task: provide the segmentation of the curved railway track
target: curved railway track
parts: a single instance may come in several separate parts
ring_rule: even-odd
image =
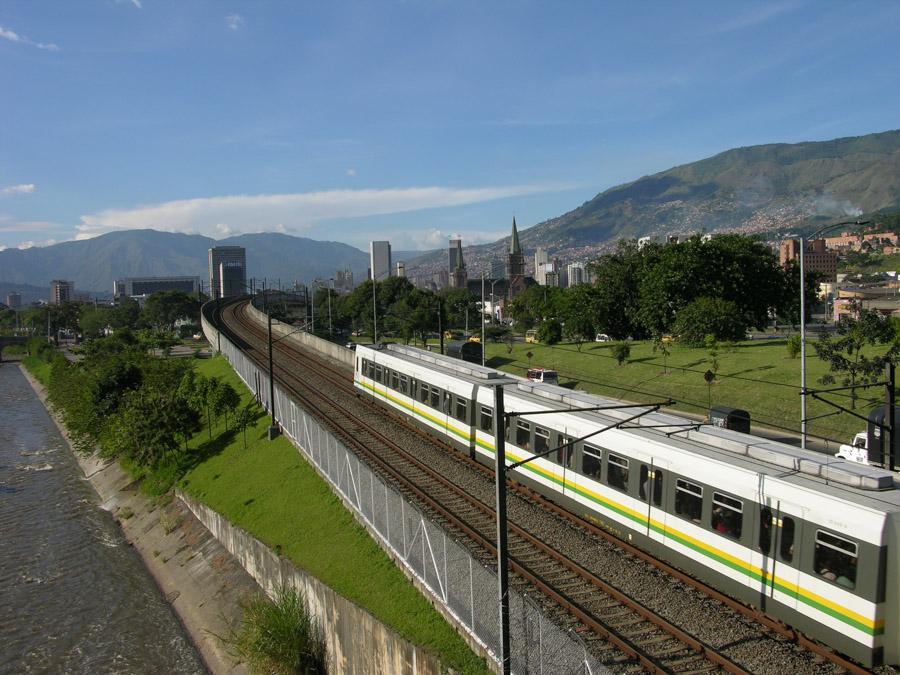
[[[601,658],[613,647],[624,656],[607,656],[608,663],[631,662],[650,672],[706,672],[717,670],[734,673],[747,672],[742,666],[695,638],[550,547],[518,525],[509,522],[510,570],[564,610],[579,624],[577,630]],[[322,393],[330,388],[343,392],[402,425],[410,433],[446,452],[445,446],[396,415],[360,397],[353,386],[351,371],[326,359],[281,343],[276,348],[275,378],[348,444],[366,457],[378,469],[489,556],[495,557],[495,520],[492,506],[480,501],[420,461],[362,419]],[[510,482],[509,489],[547,509],[591,535],[612,542],[637,557],[769,629],[792,640],[848,672],[863,673],[868,671],[797,632],[726,596],[609,533],[571,514],[526,487]],[[264,371],[267,365],[265,330],[246,313],[246,302],[224,306],[223,332],[228,333]],[[282,365],[285,360],[329,386],[322,388],[303,381]],[[454,451],[453,458],[477,471],[493,477],[492,470]],[[240,335],[228,326],[240,326]]]
[[[577,563],[567,558],[518,525],[509,522],[510,570],[569,613],[577,623],[579,633],[607,663],[627,666],[633,663],[652,673],[748,672],[739,665],[604,581]],[[312,413],[329,426],[335,435],[364,456],[403,490],[491,556],[495,556],[495,520],[493,508],[469,494],[406,451],[397,443],[323,393],[331,387],[358,397],[346,372],[319,360],[314,375],[309,368],[310,357],[301,358],[279,345],[279,356],[275,363],[275,377]],[[241,326],[240,338],[249,356],[265,369],[266,336],[263,329],[245,314],[245,304],[232,304],[223,309],[226,325]],[[284,368],[284,360],[300,368]],[[295,375],[297,371],[305,373],[303,381]],[[611,653],[611,648],[617,649],[622,655]]]

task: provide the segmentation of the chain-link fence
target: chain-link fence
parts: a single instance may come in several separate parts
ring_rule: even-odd
[[[500,643],[498,583],[495,570],[485,567],[441,528],[428,520],[418,509],[379,477],[352,451],[302,408],[275,383],[275,415],[284,432],[330,484],[383,548],[425,587],[430,594],[475,641],[497,661]],[[510,596],[510,634],[512,671],[516,673],[576,673],[595,674],[609,672],[589,654],[578,636],[555,625],[545,617],[535,602],[512,590]],[[269,377],[222,335],[221,350],[241,378],[267,409],[269,405]],[[215,331],[204,319],[204,329],[212,344]]]

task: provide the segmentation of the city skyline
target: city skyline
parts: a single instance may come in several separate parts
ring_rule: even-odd
[[[15,102],[6,109],[0,171],[0,247],[24,247],[93,236],[107,231],[149,227],[221,237],[244,232],[281,231],[317,239],[336,239],[364,250],[371,239],[390,239],[398,251],[442,248],[455,235],[475,245],[501,238],[514,214],[522,229],[566,212],[606,188],[739,146],[852,136],[895,128],[900,91],[892,44],[900,6],[890,3],[784,2],[745,6],[693,2],[647,8],[577,3],[565,8],[530,6],[336,4],[332,6],[290,7],[275,3],[130,3],[65,3],[7,2],[0,10],[0,83]],[[65,106],[46,105],[50,90]],[[864,34],[865,49],[845,37]]]

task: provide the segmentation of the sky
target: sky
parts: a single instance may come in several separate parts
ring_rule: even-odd
[[[900,127],[900,3],[892,1],[685,2],[399,1],[330,2],[147,0],[6,0],[0,3],[0,249],[83,239],[119,229],[149,228],[222,237],[248,232],[275,231],[366,247],[370,239],[389,239],[396,251],[444,247],[449,236],[462,235],[465,246],[507,236],[513,215],[522,229],[567,212],[609,187],[739,146],[861,135]]]

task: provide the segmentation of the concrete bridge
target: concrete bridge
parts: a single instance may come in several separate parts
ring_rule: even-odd
[[[30,338],[27,336],[0,336],[0,362],[2,362],[2,352],[4,347],[15,345],[25,345]]]

